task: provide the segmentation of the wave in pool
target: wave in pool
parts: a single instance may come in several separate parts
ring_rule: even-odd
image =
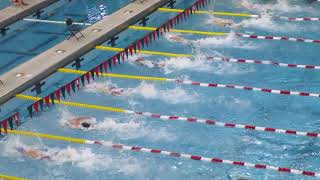
[[[129,139],[146,138],[153,141],[172,141],[175,139],[175,135],[167,130],[165,127],[153,127],[149,125],[142,120],[136,117],[127,117],[122,119],[120,118],[110,118],[106,117],[103,121],[96,124],[96,129],[100,131],[117,136],[118,138],[127,140]]]
[[[116,87],[119,89],[123,90],[123,93],[119,96],[130,97],[134,97],[141,96],[145,98],[146,99],[152,99],[161,100],[167,103],[173,104],[186,103],[194,103],[198,101],[199,97],[196,93],[189,93],[187,92],[183,89],[179,87],[176,87],[172,89],[166,89],[164,90],[160,89],[155,85],[150,83],[142,82],[139,86],[132,88],[120,88],[115,84],[109,81],[105,81],[107,82],[100,83],[96,82],[91,84],[86,87],[87,92],[111,94],[105,92],[105,89],[107,89],[110,87]]]
[[[164,66],[163,70],[165,74],[175,73],[179,71],[190,70],[188,71],[203,72],[212,74],[223,75],[237,75],[249,73],[254,72],[255,70],[253,66],[242,66],[237,64],[211,60],[207,58],[209,56],[199,55],[192,59],[190,58],[171,58],[158,62],[165,65]]]
[[[32,158],[27,157],[20,153],[15,149],[18,147],[22,147],[25,149],[35,149],[40,151],[47,156],[50,156],[50,160],[46,159],[40,161],[45,162],[49,167],[47,168],[52,168],[52,166],[58,166],[71,164],[80,168],[90,173],[93,171],[99,171],[110,170],[119,172],[127,174],[136,174],[139,172],[144,171],[140,164],[138,160],[132,157],[112,156],[108,154],[96,154],[89,148],[74,148],[70,147],[62,148],[52,148],[42,145],[38,145],[41,143],[37,143],[33,145],[28,145],[23,142],[20,138],[16,137],[11,137],[5,141],[1,142],[3,145],[1,149],[1,155],[15,158],[19,157],[21,161],[30,161]]]
[[[258,12],[264,13],[269,12],[267,13],[274,12],[288,13],[303,12],[311,12],[315,11],[313,8],[309,7],[303,7],[298,5],[294,5],[289,3],[288,0],[279,0],[275,2],[277,3],[272,3],[260,4],[255,1],[249,0],[243,0],[241,1],[236,1],[235,4],[237,4],[239,7],[244,8],[248,10],[254,10]]]
[[[242,38],[237,37],[235,33],[231,32],[226,35],[227,36],[215,37],[211,37],[203,38],[196,40],[196,45],[199,45],[200,47],[221,48],[227,48],[225,47],[244,49],[257,49],[261,48],[261,45],[259,45],[249,41],[249,42],[242,40],[240,39]]]

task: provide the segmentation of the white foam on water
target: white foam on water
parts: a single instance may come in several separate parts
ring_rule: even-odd
[[[217,37],[210,37],[202,38],[197,40],[196,43],[200,45],[200,47],[224,48],[227,47],[243,49],[257,49],[261,47],[261,45],[258,45],[250,41],[247,42],[238,37],[233,33],[231,33],[233,32],[229,33],[225,36]]]
[[[200,96],[195,93],[190,93],[179,87],[176,87],[172,89],[161,90],[159,89],[153,84],[142,82],[138,87],[130,89],[129,92],[130,95],[140,95],[147,99],[157,99],[162,100],[168,103],[174,104],[185,103],[194,103],[198,101],[199,97]]]
[[[237,26],[245,28],[251,28],[258,29],[271,32],[277,32],[282,31],[280,32],[297,31],[302,29],[296,24],[292,23],[288,23],[282,22],[280,23],[274,22],[272,17],[268,15],[264,15],[260,17],[262,18],[252,18],[244,20],[236,25]]]
[[[127,117],[124,121],[121,121],[121,119],[111,118],[107,118],[107,117],[103,120],[105,121],[100,122],[95,125],[95,128],[100,131],[104,131],[108,133],[109,134],[114,135],[122,139],[126,139],[147,138],[156,141],[160,140],[171,141],[175,139],[175,135],[164,128],[148,126],[145,122],[138,118]]]
[[[201,72],[208,72],[212,70],[210,64],[212,63],[208,61],[201,61],[184,57],[178,58],[171,57],[173,58],[166,59],[162,61],[159,62],[163,64],[164,64],[164,70],[165,74],[173,73],[174,72],[184,70],[189,70]]]
[[[72,166],[76,166],[84,170],[89,173],[94,173],[91,171],[99,171],[110,170],[119,172],[127,174],[139,174],[139,172],[144,171],[142,167],[140,162],[136,159],[132,157],[126,157],[112,156],[108,154],[96,154],[89,148],[74,148],[70,147],[62,148],[50,148],[43,145],[38,144],[28,145],[21,141],[19,137],[14,137],[1,142],[1,155],[9,157],[19,158],[23,161],[30,159],[17,151],[16,148],[21,147],[25,149],[36,149],[48,156],[50,156],[50,160],[45,159],[40,161],[45,162],[51,169],[53,165],[54,166],[58,166],[72,164]]]
[[[204,72],[212,74],[223,75],[235,75],[244,74],[252,72],[256,71],[255,70],[253,66],[239,66],[239,64],[231,63],[220,61],[216,61],[208,59],[207,60],[207,56],[200,54],[199,56],[195,56],[195,58],[169,58],[159,62],[163,64],[164,64],[164,73],[167,74],[174,73],[174,72],[186,70],[198,72]]]
[[[309,11],[307,12],[315,11],[313,8],[309,7],[304,7],[297,5],[290,4],[288,0],[279,0],[275,3],[260,4],[250,0],[243,0],[239,2],[235,0],[235,4],[238,4],[239,7],[243,7],[249,10],[254,10],[262,13],[271,12],[272,12],[291,13]]]

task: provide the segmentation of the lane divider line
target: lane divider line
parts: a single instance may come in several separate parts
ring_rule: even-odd
[[[7,180],[28,180],[30,179],[18,177],[6,175],[4,174],[0,174],[0,179]]]
[[[235,89],[249,91],[255,91],[259,92],[275,94],[284,95],[299,96],[320,97],[320,94],[318,93],[303,92],[284,90],[280,90],[265,88],[254,87],[248,86],[238,85],[228,84],[208,83],[198,82],[190,80],[172,79],[167,78],[163,78],[161,79],[165,79],[166,82],[170,82],[180,84],[188,85],[205,87],[216,88]],[[57,70],[59,71],[57,72],[76,74],[84,74],[88,72],[86,71],[75,70],[71,69],[61,68]],[[127,78],[128,79],[134,79],[129,77],[131,76],[129,75],[121,75],[122,76]],[[103,76],[110,76],[108,74],[102,73]],[[113,75],[114,78],[117,75]]]
[[[270,65],[282,67],[293,68],[299,68],[312,70],[310,69],[320,69],[320,66],[314,65],[309,65],[295,64],[289,63],[291,64],[267,60],[257,60],[238,58],[231,58],[212,56],[207,56],[209,57],[205,57],[209,60],[214,60],[227,62],[238,63],[254,64],[265,65]],[[169,57],[193,57],[193,55],[191,54],[178,54],[163,52],[154,51],[150,51],[144,50],[137,53],[153,55],[157,55]],[[123,50],[123,48],[117,48],[106,46],[96,46],[97,51],[98,50],[111,51],[119,52]]]
[[[188,117],[174,116],[164,115],[148,112],[141,112],[112,107],[95,105],[93,104],[89,104],[74,102],[65,101],[61,100],[54,100],[54,104],[60,104],[68,106],[75,107],[90,109],[105,111],[128,114],[132,115],[136,115],[148,117],[165,121],[179,121],[193,123],[198,123],[207,125],[214,126],[229,128],[233,128],[249,130],[257,131],[274,133],[292,135],[309,137],[318,138],[320,137],[320,133],[307,132],[299,131],[295,130],[283,129],[268,127],[264,127],[253,125],[247,125],[221,122],[216,120],[210,119],[206,119],[194,117]],[[40,100],[42,98],[37,97],[20,94],[17,94],[16,98],[25,100],[36,101]]]
[[[111,148],[116,150],[137,152],[153,154],[157,154],[165,156],[190,160],[205,162],[209,163],[226,164],[235,166],[239,166],[262,170],[270,170],[278,172],[287,173],[306,176],[320,177],[320,173],[311,171],[301,170],[284,167],[280,167],[263,164],[255,164],[242,161],[238,161],[222,159],[217,157],[207,157],[196,155],[181,153],[166,150],[146,148],[147,147],[134,146],[130,146],[122,144],[115,144],[110,141],[101,141],[76,138],[61,136],[32,132],[13,130],[8,130],[9,134],[26,136],[61,141],[72,143],[92,145],[96,145],[103,146],[107,148]]]

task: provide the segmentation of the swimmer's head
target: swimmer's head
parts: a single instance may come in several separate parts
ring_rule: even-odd
[[[134,61],[136,62],[141,62],[145,60],[143,58],[139,58]]]
[[[22,147],[17,147],[15,148],[18,152],[23,153],[25,152],[25,149]]]
[[[81,123],[82,128],[87,128],[87,129],[93,126],[92,125],[92,124],[86,122],[82,122],[84,123]]]

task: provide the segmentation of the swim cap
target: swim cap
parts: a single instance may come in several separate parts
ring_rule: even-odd
[[[90,128],[92,125],[90,123],[84,122],[80,124],[82,125],[81,126],[84,128]]]

